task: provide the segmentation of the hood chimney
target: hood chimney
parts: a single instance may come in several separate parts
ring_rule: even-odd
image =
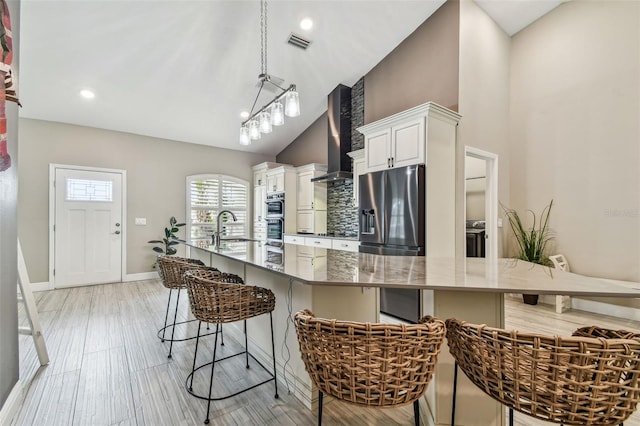
[[[328,96],[328,108],[327,112],[328,124],[328,171],[326,175],[320,176],[312,179],[313,182],[319,182],[348,179],[352,179],[351,164],[351,159],[347,154],[351,149],[351,88],[344,85],[338,85]]]

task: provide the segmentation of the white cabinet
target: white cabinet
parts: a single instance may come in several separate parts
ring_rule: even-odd
[[[440,139],[445,138],[450,139],[451,133],[445,129],[455,129],[460,118],[457,113],[432,102],[423,104],[358,128],[357,130],[365,136],[365,163],[367,172],[422,163],[428,164],[429,140],[433,138]],[[450,142],[455,143],[455,137]]]
[[[305,237],[300,236],[296,235],[285,235],[284,238],[284,243],[288,244],[303,245],[305,244]]]
[[[425,163],[425,116],[400,122],[387,128],[378,131],[365,136],[365,152],[366,166],[368,171],[373,171],[416,164]]]
[[[266,240],[267,233],[265,216],[266,214],[266,194],[267,190],[266,179],[266,172],[271,169],[280,166],[278,163],[264,162],[252,167],[253,173],[253,238],[262,241]]]
[[[326,165],[314,164],[310,164],[296,168],[297,174],[297,232],[302,233],[321,233],[326,232],[327,212],[327,184],[322,182],[318,183],[311,182],[311,179],[326,174],[327,170]]]
[[[266,183],[267,193],[281,192],[285,192],[285,174],[284,169],[275,173],[269,174],[266,175]]]
[[[331,242],[332,246],[331,248],[335,250],[340,250],[344,251],[357,252],[359,251],[359,241],[355,240],[347,240],[333,239]]]
[[[328,238],[320,238],[306,237],[305,240],[305,245],[307,246],[320,248],[331,249],[332,247],[332,240]]]
[[[367,173],[366,163],[364,154],[364,148],[359,150],[351,152],[347,154],[352,158],[353,162],[353,194],[354,206],[358,206],[359,188],[359,176],[363,174]]]

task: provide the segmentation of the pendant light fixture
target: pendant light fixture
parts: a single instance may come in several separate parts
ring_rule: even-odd
[[[300,110],[299,97],[295,84],[292,84],[286,89],[277,84],[267,71],[267,0],[261,0],[260,30],[261,44],[261,72],[258,77],[260,84],[259,89],[248,117],[246,120],[241,123],[239,142],[242,145],[249,145],[252,140],[260,139],[262,133],[266,134],[272,132],[274,126],[280,126],[284,124],[284,116],[291,117],[296,117],[300,115]],[[266,84],[270,84],[281,91],[268,103],[258,110],[254,112],[256,104],[263,89]]]

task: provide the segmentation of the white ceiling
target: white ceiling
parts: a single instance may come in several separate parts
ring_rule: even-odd
[[[22,104],[21,117],[61,122],[188,142],[275,155],[283,149],[326,110],[326,95],[339,83],[351,85],[370,70],[443,4],[445,0],[358,0],[326,1],[273,0],[268,3],[268,73],[285,79],[284,85],[295,83],[299,90],[302,116],[286,119],[286,124],[246,148],[238,145],[239,112],[250,109],[257,93],[257,77],[260,72],[259,0],[158,1],[22,0],[21,7],[19,96]],[[510,35],[556,6],[560,1],[534,0],[475,0]],[[288,45],[285,41],[292,31],[312,41],[307,51]],[[305,32],[298,27],[299,20],[307,15],[315,21],[313,29]],[[77,96],[83,87],[96,91],[96,98],[90,101]],[[267,93],[258,100],[259,107],[270,101],[274,94]]]

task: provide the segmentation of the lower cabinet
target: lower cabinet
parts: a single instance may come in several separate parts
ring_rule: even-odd
[[[332,249],[337,250],[347,251],[354,252],[359,252],[359,241],[353,240],[346,240],[332,239]]]

